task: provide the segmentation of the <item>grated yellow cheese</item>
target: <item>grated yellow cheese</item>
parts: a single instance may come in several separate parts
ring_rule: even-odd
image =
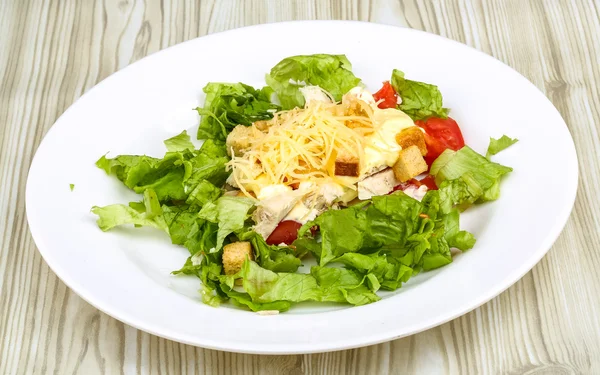
[[[308,101],[305,108],[299,108],[275,113],[274,118],[267,122],[268,127],[261,126],[263,136],[248,138],[250,145],[242,155],[233,155],[227,167],[232,170],[232,179],[244,194],[251,196],[250,192],[257,194],[261,187],[276,184],[283,184],[289,186],[297,186],[300,182],[309,180],[317,185],[333,182],[354,190],[360,177],[341,178],[334,174],[335,158],[341,154],[348,158],[358,160],[362,171],[370,165],[368,152],[375,147],[380,146],[381,142],[374,143],[373,139],[389,134],[389,126],[385,126],[389,116],[382,117],[382,111],[374,104],[355,98],[344,97],[341,103],[330,103],[322,101]],[[399,129],[414,125],[408,116],[396,110],[401,120],[393,127]],[[391,142],[395,143],[393,135]],[[399,151],[393,150],[396,155]],[[396,144],[394,148],[400,147]]]

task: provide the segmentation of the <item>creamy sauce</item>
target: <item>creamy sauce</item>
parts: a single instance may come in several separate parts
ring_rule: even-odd
[[[355,87],[346,93],[343,100],[349,100],[353,97],[366,103],[373,109],[374,113],[373,121],[378,130],[373,134],[367,137],[367,141],[365,149],[364,160],[362,160],[360,171],[360,177],[363,178],[387,167],[393,166],[397,160],[402,147],[397,144],[395,138],[398,133],[407,128],[415,126],[411,118],[403,112],[393,108],[382,109],[378,108],[372,94],[360,87]]]

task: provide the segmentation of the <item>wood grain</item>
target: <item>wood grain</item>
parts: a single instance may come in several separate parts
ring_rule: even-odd
[[[575,0],[518,1],[330,0],[284,1],[270,0],[158,1],[108,0],[0,1],[0,374],[135,374],[200,373],[321,374],[453,373],[468,374],[600,374],[600,222],[600,126],[600,5],[597,1]],[[35,248],[27,227],[24,196],[27,171],[36,148],[57,117],[80,96],[105,77],[140,58],[174,44],[209,33],[252,24],[297,19],[353,19],[408,26],[446,36],[491,54],[522,73],[550,98],[565,119],[574,138],[580,162],[580,185],[574,212],[562,235],[541,262],[518,283],[490,302],[463,317],[417,335],[366,348],[313,355],[279,356],[244,355],[201,349],[158,338],[125,325],[96,310],[70,291],[48,268]]]

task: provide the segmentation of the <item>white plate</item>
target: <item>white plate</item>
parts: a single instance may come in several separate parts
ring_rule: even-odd
[[[328,21],[269,24],[230,31],[192,40],[145,58],[102,81],[65,112],[47,134],[32,163],[27,186],[27,214],[31,231],[39,250],[53,271],[82,298],[106,313],[137,328],[170,339],[209,348],[248,353],[304,353],[344,349],[382,342],[428,329],[470,311],[502,292],[532,268],[550,248],[567,220],[574,202],[578,177],[576,154],[571,136],[559,113],[535,86],[506,65],[467,46],[433,35],[413,30],[366,23]],[[418,276],[397,292],[387,294],[382,301],[361,307],[301,305],[277,316],[263,316],[226,306],[214,309],[199,302],[197,278],[171,277],[169,272],[180,267],[188,255],[187,249],[171,245],[166,235],[149,229],[120,228],[105,234],[97,228],[90,207],[140,199],[93,164],[102,154],[139,153],[161,156],[165,151],[162,141],[184,129],[194,128],[199,119],[192,109],[203,102],[202,87],[209,81],[239,81],[262,87],[264,74],[284,56],[315,53],[347,54],[355,72],[372,89],[377,89],[395,67],[404,71],[408,78],[437,84],[444,96],[444,102],[462,128],[467,144],[484,153],[490,136],[506,134],[521,141],[494,159],[515,169],[502,183],[502,196],[498,201],[480,206],[463,214],[463,225],[479,239],[474,249],[457,257],[448,267]]]

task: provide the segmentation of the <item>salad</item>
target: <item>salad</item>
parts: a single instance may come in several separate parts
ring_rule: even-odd
[[[378,290],[395,291],[416,274],[448,265],[456,253],[473,248],[476,240],[472,234],[459,228],[460,213],[473,205],[497,199],[500,194],[500,180],[513,169],[491,161],[491,157],[517,141],[506,136],[492,140],[484,157],[465,144],[461,130],[444,106],[441,93],[435,85],[406,79],[402,71],[393,69],[390,80],[372,94],[355,74],[345,55],[319,54],[284,58],[265,75],[266,86],[257,88],[241,83],[208,83],[203,89],[207,96],[203,106],[196,109],[201,117],[196,137],[204,142],[196,149],[186,131],[164,141],[167,151],[162,159],[143,155],[102,156],[95,164],[140,195],[140,201],[91,208],[103,232],[120,225],[149,226],[165,232],[173,243],[188,248],[190,255],[183,267],[172,274],[196,275],[200,280],[202,302],[214,306],[227,301],[253,311],[272,313],[286,311],[295,303],[310,301],[363,305],[379,300]],[[309,268],[302,263],[312,256],[318,264]]]

